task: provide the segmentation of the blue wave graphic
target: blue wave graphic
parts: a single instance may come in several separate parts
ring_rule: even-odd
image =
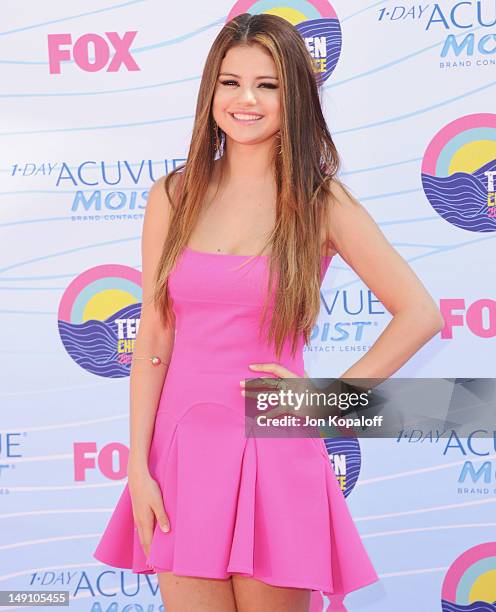
[[[340,56],[342,45],[342,33],[340,24],[337,19],[316,19],[302,22],[296,26],[297,29],[302,37],[319,35],[320,36],[325,36],[326,40],[327,55],[326,70],[319,75],[321,82],[328,78],[335,68]]]
[[[422,182],[425,193],[431,205],[442,218],[460,228],[471,231],[482,232],[496,232],[496,218],[488,217],[487,194],[487,177],[483,176],[486,171],[496,171],[496,160],[492,160],[472,173],[457,172],[447,177],[437,177],[422,173]]]
[[[445,600],[442,600],[442,612],[496,612],[496,601],[492,602],[493,603],[479,601],[466,605],[459,604],[455,604]]]
[[[141,303],[135,303],[122,308],[104,321],[90,320],[82,324],[72,324],[62,320],[58,322],[60,336],[65,348],[73,360],[86,370],[94,374],[108,378],[120,378],[128,376],[130,371],[130,363],[121,363],[119,359],[120,355],[117,351],[118,341],[116,319],[139,318],[141,311]]]

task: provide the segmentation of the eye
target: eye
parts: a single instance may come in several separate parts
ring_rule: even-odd
[[[259,87],[264,86],[270,89],[277,89],[278,86],[273,83],[265,82],[259,84]],[[237,85],[237,81],[233,80],[225,80],[220,82],[226,86],[231,86],[231,84]]]

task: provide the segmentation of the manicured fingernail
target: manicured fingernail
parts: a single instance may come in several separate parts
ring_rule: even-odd
[[[245,382],[244,380],[240,380],[240,386],[244,387],[245,386]]]
[[[243,396],[245,396],[245,392],[243,389],[241,392],[242,397]]]
[[[162,531],[167,532],[170,530],[169,526],[165,524],[161,526]]]

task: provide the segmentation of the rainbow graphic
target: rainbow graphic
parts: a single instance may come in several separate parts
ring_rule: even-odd
[[[129,375],[135,337],[140,320],[142,295],[141,282],[141,273],[133,268],[118,264],[98,265],[87,270],[75,278],[66,289],[60,301],[58,313],[58,326],[61,339],[70,357],[83,368],[92,373],[103,377],[118,378]]]
[[[481,113],[464,116],[453,121],[440,130],[431,141],[425,152],[422,165],[422,184],[427,198],[434,209],[442,218],[459,228],[477,232],[496,232],[496,114]]]
[[[460,555],[449,568],[442,585],[442,612],[496,612],[496,542],[489,542],[474,546]]]
[[[335,69],[341,53],[342,43],[342,35],[340,23],[334,8],[325,0],[287,0],[280,2],[272,0],[238,0],[227,16],[226,22],[243,13],[258,14],[262,13],[273,14],[283,18],[294,25],[304,39],[313,59],[315,72],[318,77],[319,85],[326,81]]]

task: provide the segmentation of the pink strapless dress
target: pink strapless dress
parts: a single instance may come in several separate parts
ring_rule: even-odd
[[[170,519],[171,531],[164,534],[156,523],[148,559],[145,554],[135,528],[127,483],[92,556],[106,564],[140,573],[170,571],[179,575],[224,579],[237,572],[272,585],[312,589],[322,603],[320,591],[329,596],[341,596],[379,580],[350,514],[322,438],[258,438],[245,436],[245,400],[240,391],[240,379],[271,375],[249,369],[248,364],[277,362],[274,349],[258,336],[259,318],[268,281],[268,258],[201,252],[185,248],[168,280],[176,319],[176,334],[172,355],[159,402],[149,456],[149,470],[162,489],[164,508]],[[278,362],[299,376],[304,377],[303,333],[293,359],[289,338]],[[331,259],[322,257],[322,279]]]

